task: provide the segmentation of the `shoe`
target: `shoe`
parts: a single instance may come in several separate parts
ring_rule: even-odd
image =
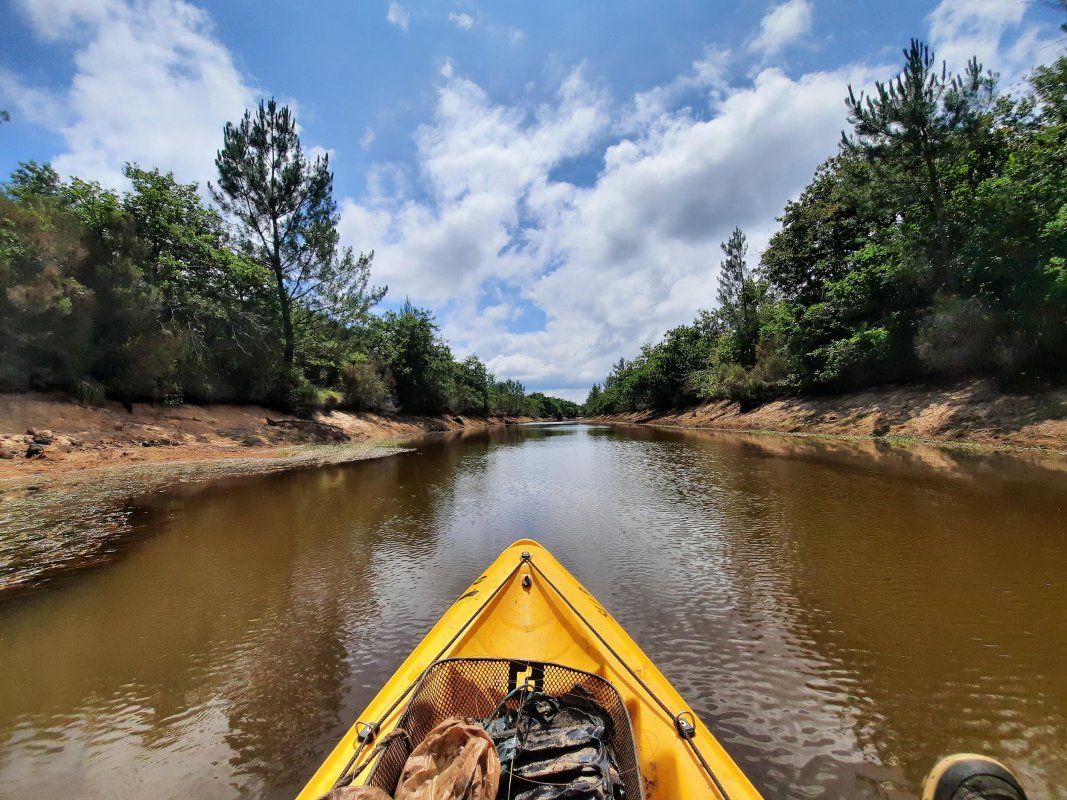
[[[966,753],[945,757],[936,764],[923,783],[922,800],[1027,800],[1025,793],[1012,773],[1001,763],[987,756]]]

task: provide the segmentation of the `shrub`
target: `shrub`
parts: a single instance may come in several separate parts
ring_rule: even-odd
[[[93,406],[102,406],[106,400],[106,391],[104,387],[94,382],[84,381],[80,381],[77,386],[75,392],[77,400],[84,405]]]
[[[340,371],[344,406],[358,411],[395,412],[397,408],[392,380],[388,373],[362,356],[343,365]]]
[[[953,298],[939,298],[921,320],[914,341],[916,356],[930,373],[953,376],[986,371],[992,366],[990,356],[995,334],[993,317],[977,298]]]
[[[278,374],[267,399],[269,405],[294,414],[302,416],[307,415],[320,408],[320,401],[319,389],[312,384],[299,370],[284,371]]]
[[[823,359],[824,366],[817,376],[817,381],[824,384],[850,385],[874,382],[879,373],[879,366],[884,363],[890,353],[890,335],[885,327],[861,328],[847,339],[839,339],[819,349],[816,354]]]

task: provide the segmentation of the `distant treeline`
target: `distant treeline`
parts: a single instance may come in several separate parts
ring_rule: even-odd
[[[731,399],[747,404],[789,393],[842,390],[883,383],[982,375],[1013,383],[1063,379],[1067,373],[1067,57],[1033,71],[1022,98],[998,93],[996,78],[973,60],[963,74],[953,75],[917,40],[906,51],[902,74],[866,95],[849,92],[846,102],[851,130],[843,134],[838,154],[822,164],[800,197],[786,206],[781,224],[755,270],[748,267],[746,236],[738,229],[724,245],[716,309],[666,333],[661,343],[645,346],[634,360],[620,359],[603,385],[593,385],[584,408],[590,413],[673,407],[704,400]]]
[[[220,181],[210,189],[219,210],[203,202],[196,185],[179,183],[172,174],[126,165],[130,189],[121,195],[80,178],[64,181],[48,164],[23,163],[0,190],[0,391],[62,390],[86,401],[259,402],[297,412],[333,407],[386,412],[526,415],[551,418],[575,417],[580,409],[575,403],[526,391],[516,380],[498,381],[476,355],[457,362],[430,312],[410,305],[378,316],[370,312],[385,292],[368,284],[373,253],[356,255],[338,245],[336,208],[327,158],[305,158],[289,110],[270,101],[226,128],[216,161]]]

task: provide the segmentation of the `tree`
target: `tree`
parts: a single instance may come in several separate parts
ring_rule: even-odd
[[[991,137],[990,115],[995,97],[996,77],[972,58],[964,74],[950,77],[943,61],[939,70],[934,57],[927,46],[914,38],[904,52],[905,64],[902,73],[890,83],[876,82],[874,95],[856,94],[850,85],[846,104],[853,134],[842,134],[842,151],[882,168],[881,181],[888,188],[891,205],[928,245],[926,249],[931,263],[934,288],[955,289],[956,281],[951,268],[959,231],[950,207],[956,184],[962,180],[975,186],[988,172],[987,164],[975,163],[990,160],[990,143],[980,141]]]
[[[26,162],[20,162],[18,168],[14,170],[8,183],[5,188],[5,193],[26,206],[42,202],[57,201],[64,187],[59,175],[49,163],[40,164],[33,160]]]
[[[210,189],[215,200],[236,225],[241,250],[273,274],[283,333],[283,364],[288,373],[292,371],[297,335],[320,314],[348,323],[361,321],[384,294],[385,288],[368,288],[372,252],[355,258],[350,247],[338,253],[337,210],[332,194],[333,178],[326,155],[310,160],[304,155],[291,110],[273,100],[261,101],[255,115],[247,111],[239,124],[226,123],[223,147],[217,152],[218,186]]]
[[[203,204],[195,183],[182,184],[171,174],[127,164],[124,172],[133,188],[123,196],[122,207],[137,232],[135,254],[148,282],[159,291],[161,301],[159,329],[182,345],[170,379],[174,394],[194,399],[211,399],[256,393],[252,387],[270,373],[277,341],[272,332],[274,302],[271,272],[227,247],[224,224],[216,211]]]
[[[863,169],[857,164],[845,164],[845,156],[836,156],[820,165],[812,181],[796,200],[789,201],[780,220],[782,227],[772,237],[760,260],[760,274],[774,289],[779,296],[792,303],[810,305],[824,300],[827,284],[843,277],[848,269],[848,258],[862,246],[863,239],[877,221],[862,213],[850,177]]]
[[[452,410],[458,413],[488,414],[490,410],[490,390],[492,379],[485,364],[476,355],[472,354],[462,361],[454,364],[453,371],[453,389],[450,403]]]
[[[521,382],[511,379],[494,383],[491,389],[491,411],[496,414],[511,415],[520,415],[528,412],[526,400],[525,388]]]
[[[398,402],[402,410],[411,413],[438,413],[447,409],[453,360],[449,346],[440,338],[438,327],[431,312],[415,307],[407,300],[400,312],[389,311],[374,324],[374,347],[377,357],[390,371],[393,378]]]
[[[726,258],[721,262],[717,298],[720,305],[720,314],[725,322],[733,339],[736,360],[743,366],[750,367],[755,364],[755,353],[759,332],[758,308],[760,287],[750,274],[747,264],[747,240],[741,228],[735,228],[728,241],[720,245]]]

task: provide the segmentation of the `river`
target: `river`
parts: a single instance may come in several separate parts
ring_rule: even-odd
[[[138,498],[120,511],[133,531],[108,561],[35,592],[0,598],[0,798],[285,798],[293,796],[347,726],[457,594],[512,540],[538,538],[602,601],[674,683],[767,797],[914,797],[924,772],[943,754],[963,750],[989,752],[1015,768],[1033,800],[1067,797],[1067,466],[1062,459],[802,439],[566,424],[501,428],[476,435],[427,438],[411,453],[375,461],[217,482]]]

